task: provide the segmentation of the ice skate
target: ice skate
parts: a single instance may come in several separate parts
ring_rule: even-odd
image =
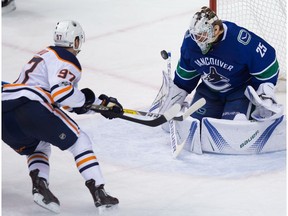
[[[16,8],[15,1],[13,0],[2,0],[2,14],[5,14],[10,12],[16,10]]]
[[[104,185],[101,185],[97,187],[95,185],[95,180],[93,179],[86,181],[86,183],[85,183],[89,190],[92,195],[94,202],[95,206],[96,206],[100,213],[106,209],[113,207],[113,208],[116,207],[119,202],[119,200],[118,199],[107,194],[104,188]]]
[[[58,199],[54,196],[50,190],[49,190],[47,181],[45,179],[38,176],[39,171],[40,170],[36,169],[32,171],[31,170],[30,175],[32,180],[33,188],[32,186],[32,191],[34,202],[42,207],[51,211],[55,213],[60,213],[60,203]]]

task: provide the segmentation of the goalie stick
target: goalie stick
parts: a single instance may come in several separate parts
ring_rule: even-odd
[[[174,117],[173,119],[168,121],[169,128],[170,134],[170,142],[172,154],[172,157],[175,158],[179,155],[183,148],[185,144],[186,140],[182,143],[178,144],[177,139],[177,132],[175,126],[175,122],[172,120],[176,120]],[[206,101],[204,98],[202,98],[197,101],[181,116],[179,116],[177,120],[179,121],[183,121],[184,120],[189,116],[200,108],[205,105]],[[161,53],[162,58],[167,61],[167,68],[168,76],[171,77],[171,52],[167,52],[166,50],[162,50]]]
[[[173,120],[169,120],[168,122],[170,134],[170,145],[172,153],[172,157],[175,158],[179,155],[183,148],[185,143],[181,144],[183,145],[178,145],[177,140],[177,136],[176,132],[175,123]],[[162,50],[161,53],[160,52],[162,58],[167,61],[167,69],[168,77],[171,78],[171,52],[167,52],[166,50]],[[194,110],[191,111],[193,112],[188,112],[190,113],[184,116],[186,117],[181,120],[183,120],[189,116],[194,112],[204,105],[204,104],[202,105],[201,101],[199,102],[201,106]],[[196,103],[197,104],[198,100]],[[197,106],[196,104],[195,106]],[[204,101],[205,103],[205,100]]]
[[[175,125],[173,121],[174,120],[169,120],[168,122],[170,134],[170,143],[172,154],[173,159],[174,157],[174,152],[176,152],[177,145],[177,138],[176,134]],[[168,78],[171,78],[171,52],[167,52],[166,50],[162,50],[161,53],[160,52],[162,58],[167,61],[167,68]]]

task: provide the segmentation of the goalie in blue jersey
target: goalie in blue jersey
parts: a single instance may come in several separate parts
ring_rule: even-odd
[[[275,87],[279,72],[279,66],[274,48],[262,38],[250,31],[232,22],[220,20],[214,11],[207,7],[202,7],[200,11],[196,12],[192,19],[191,24],[185,34],[181,48],[181,55],[175,73],[174,81],[169,84],[169,90],[167,95],[160,108],[160,114],[176,103],[182,104],[188,94],[195,90],[195,94],[192,101],[192,104],[200,98],[206,98],[206,104],[191,116],[200,120],[204,117],[210,117],[220,119],[234,119],[237,114],[245,115],[247,119],[251,118],[262,121],[279,117],[283,111],[282,107],[277,104],[275,98]],[[255,105],[253,107],[250,102]]]

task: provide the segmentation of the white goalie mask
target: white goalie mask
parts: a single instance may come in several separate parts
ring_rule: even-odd
[[[203,54],[207,53],[211,47],[211,43],[215,41],[217,37],[214,36],[214,25],[213,25],[215,21],[219,20],[216,14],[211,9],[206,7],[202,7],[200,11],[195,13],[191,21],[189,28],[189,30],[191,37],[197,44],[200,48]]]
[[[67,47],[71,47],[76,51],[80,51],[81,49],[82,43],[85,42],[85,35],[83,30],[81,26],[78,22],[70,20],[65,20],[67,21],[59,21],[56,25],[55,31],[54,34],[54,42],[55,46]],[[75,47],[75,40],[78,36],[79,40],[79,46],[77,47]]]

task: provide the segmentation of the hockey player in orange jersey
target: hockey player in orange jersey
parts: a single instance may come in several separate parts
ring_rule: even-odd
[[[24,66],[17,80],[12,84],[4,84],[2,90],[2,137],[3,141],[20,154],[27,156],[28,166],[33,186],[32,191],[35,203],[56,213],[60,213],[60,202],[49,189],[49,159],[51,151],[51,144],[63,150],[68,150],[74,156],[75,162],[80,173],[84,179],[85,183],[92,195],[96,207],[110,207],[118,204],[118,199],[107,194],[104,189],[104,180],[99,165],[98,161],[92,148],[92,144],[85,132],[80,129],[76,122],[71,119],[60,107],[68,107],[70,111],[79,114],[87,113],[92,104],[101,104],[110,108],[110,112],[119,114],[123,113],[123,108],[116,98],[110,97],[103,94],[98,97],[96,97],[91,89],[87,88],[80,90],[76,87],[81,78],[82,72],[81,66],[76,56],[80,52],[81,46],[85,39],[84,31],[78,22],[69,20],[58,22],[54,32],[54,38],[55,46],[50,46],[34,55],[30,61]],[[103,115],[108,118],[114,118],[107,113]]]

